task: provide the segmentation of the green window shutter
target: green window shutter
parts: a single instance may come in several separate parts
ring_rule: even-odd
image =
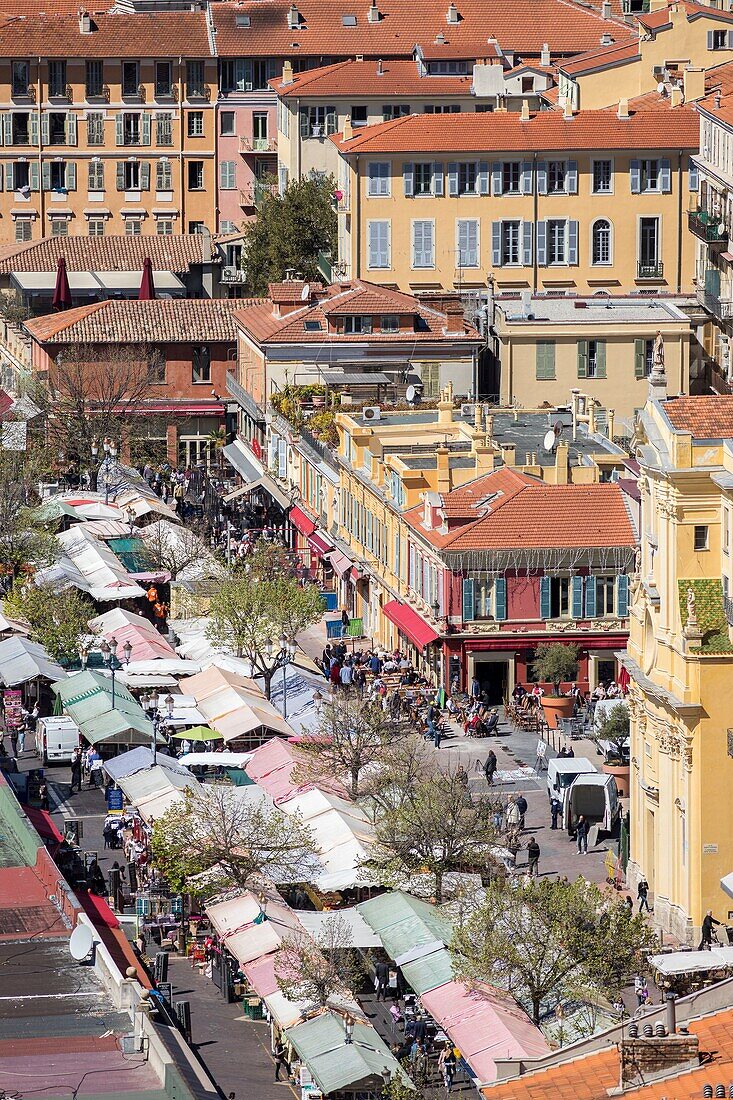
[[[588,340],[579,340],[577,344],[577,372],[578,378],[583,378],[587,377],[588,345]]]
[[[596,341],[596,377],[600,379],[606,379],[606,346],[605,341]]]
[[[585,578],[585,592],[586,618],[590,619],[595,617],[597,604],[596,595],[596,577],[591,575]]]
[[[5,174],[6,188],[9,192],[15,190],[14,181],[14,162],[7,162],[5,166]]]
[[[30,143],[37,148],[39,140],[39,115],[37,111],[30,112]]]
[[[551,612],[551,578],[543,575],[540,579],[540,618],[549,620]]]
[[[507,591],[506,578],[502,576],[496,578],[494,582],[494,603],[495,619],[498,621],[507,619]]]
[[[151,142],[151,116],[149,112],[144,112],[141,117],[141,144],[144,146],[150,146]]]
[[[115,138],[117,146],[122,146],[124,142],[123,115],[119,111],[115,117]]]
[[[29,174],[29,183],[31,192],[38,192],[40,189],[40,182],[39,165],[37,161],[32,161],[29,166],[30,169]]]
[[[50,121],[47,113],[42,113],[41,118],[41,135],[42,145],[47,146],[50,142]]]
[[[617,615],[621,618],[626,618],[628,614],[629,592],[629,579],[627,575],[622,574],[617,577]]]
[[[638,380],[645,377],[645,363],[646,359],[645,352],[645,341],[642,337],[635,340],[635,376]]]
[[[2,132],[4,144],[8,146],[12,145],[12,114],[9,112],[4,112],[2,117],[3,119]]]
[[[76,190],[77,172],[76,165],[73,161],[66,164],[65,173],[65,186],[68,191],[72,191]]]
[[[77,144],[77,115],[73,112],[68,112],[66,116],[66,141],[67,145],[74,146]]]
[[[116,162],[116,189],[119,191],[125,191],[125,162]]]
[[[140,167],[140,180],[141,190],[150,190],[150,166],[149,162],[143,162]]]
[[[580,575],[574,575],[572,578],[571,613],[574,619],[582,619],[583,615],[583,600],[584,578]]]
[[[51,187],[51,162],[44,162],[42,165],[42,191],[50,191]]]
[[[554,341],[539,341],[536,346],[536,380],[555,380],[555,345]]]
[[[462,613],[463,621],[472,621],[475,617],[475,609],[474,582],[473,578],[463,578],[463,596],[462,603],[463,609]]]

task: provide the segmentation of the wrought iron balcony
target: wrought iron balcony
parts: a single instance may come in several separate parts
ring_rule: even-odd
[[[663,279],[663,263],[657,260],[645,261],[639,260],[637,266],[637,278],[641,280],[659,280]]]
[[[719,215],[703,209],[688,211],[688,228],[695,236],[709,244],[715,244],[722,245],[728,242],[728,232]]]
[[[262,137],[248,138],[250,137],[240,137],[239,147],[241,153],[254,154],[275,154],[277,151],[277,140],[272,138]]]
[[[728,320],[733,318],[733,299],[722,298],[706,291],[700,287],[697,290],[697,299],[699,304],[715,317],[721,320]]]
[[[241,207],[260,207],[266,196],[276,194],[277,190],[277,184],[265,184],[257,182],[239,190]]]

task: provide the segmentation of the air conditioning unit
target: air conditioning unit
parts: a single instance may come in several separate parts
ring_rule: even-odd
[[[469,419],[474,417],[475,413],[475,405],[472,403],[463,403],[461,406],[461,417]]]
[[[246,82],[245,85],[245,91],[249,92],[253,91],[253,82]]]
[[[126,1034],[121,1037],[121,1045],[123,1055],[129,1055],[141,1053],[143,1048],[143,1041],[142,1036],[138,1036],[134,1034]]]
[[[379,421],[381,418],[381,408],[377,406],[372,407],[365,407],[362,411],[362,418],[364,422],[375,421]]]

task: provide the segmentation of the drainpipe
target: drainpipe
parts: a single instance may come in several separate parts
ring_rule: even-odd
[[[678,154],[678,221],[677,244],[677,262],[676,293],[681,294],[682,254],[683,234],[683,230],[682,226],[683,218],[682,195],[683,191],[683,154],[681,150]]]
[[[361,255],[360,251],[361,241],[360,185],[359,160],[358,153],[355,158],[354,167],[355,185],[354,189],[355,193],[355,211],[354,218],[355,226],[353,232],[355,235],[355,269],[353,277],[357,279],[361,277]]]
[[[300,121],[300,108],[301,102],[299,96],[296,101],[296,108],[295,123],[297,127],[297,133],[298,139],[296,147],[297,148],[296,175],[297,180],[301,180],[302,150],[302,139]]]
[[[42,86],[41,71],[42,59],[39,55],[38,60],[37,95],[38,135],[38,151],[37,156],[38,162],[39,184],[40,216],[41,237],[46,237],[45,216],[45,199],[43,187],[42,156],[42,134],[43,130],[42,125]]]
[[[179,184],[181,219],[181,232],[186,233],[186,209],[185,205],[186,183],[184,176],[184,161],[183,156],[185,127],[184,126],[184,111],[185,85],[183,65],[183,58],[179,55],[179,86],[180,90],[179,103]]]
[[[537,152],[533,153],[533,258],[533,294],[537,294],[538,280],[537,246],[538,224],[538,198],[537,175]]]

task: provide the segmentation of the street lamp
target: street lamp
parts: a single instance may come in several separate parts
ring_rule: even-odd
[[[344,1018],[345,1034],[345,1044],[351,1044],[353,1040],[353,1032],[355,1020],[351,1015],[347,1013]]]
[[[117,452],[116,444],[108,438],[105,438],[103,442],[103,448],[105,456],[99,468],[100,472],[104,468],[105,500],[105,504],[109,504],[110,476],[110,469],[113,467],[116,460]],[[95,440],[92,446],[92,454],[95,455],[95,447],[98,454],[98,447]]]
[[[142,706],[152,724],[152,743],[151,748],[153,765],[157,765],[157,739],[160,728],[165,725],[165,721],[158,712],[159,695],[154,690],[151,694],[142,696],[140,700]],[[166,701],[168,705],[168,712],[169,716],[172,714],[173,702],[172,696],[169,695]]]
[[[80,665],[83,672],[86,668],[88,659],[89,649],[88,644],[81,642],[78,647],[78,653],[80,661]]]
[[[107,642],[106,638],[100,645],[100,649],[105,665],[110,668],[111,672],[112,692],[112,709],[115,709],[115,674],[117,666],[121,667],[116,656],[118,644],[114,637]]]

